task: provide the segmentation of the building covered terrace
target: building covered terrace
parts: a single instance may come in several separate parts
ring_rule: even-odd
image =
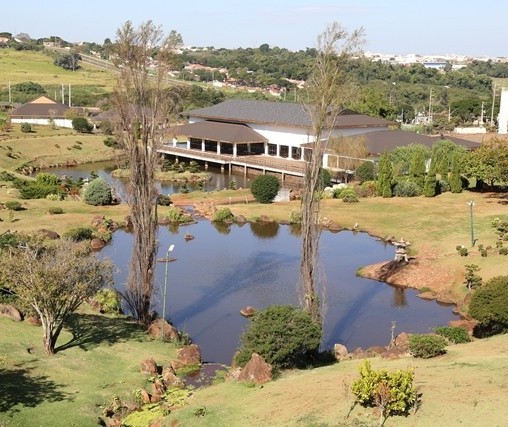
[[[220,155],[230,155],[234,157],[264,154],[268,154],[268,140],[263,136],[246,125],[240,124],[211,121],[199,121],[201,122],[192,123],[179,126],[174,130],[175,137],[173,140],[173,146],[179,146],[177,136],[183,136],[187,137],[186,148],[189,150],[195,150],[212,153]]]

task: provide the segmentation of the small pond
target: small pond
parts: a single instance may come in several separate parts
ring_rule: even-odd
[[[292,233],[290,227],[276,224],[246,224],[242,226],[217,227],[208,221],[201,220],[196,224],[173,229],[161,227],[159,231],[160,244],[158,257],[165,257],[168,247],[174,243],[175,247],[171,255],[177,260],[168,264],[167,295],[166,314],[178,329],[188,332],[195,343],[201,346],[204,360],[229,364],[238,344],[240,335],[249,322],[238,313],[246,304],[261,309],[272,304],[297,304],[297,284],[299,279],[300,237]],[[356,270],[362,266],[391,259],[395,249],[365,234],[348,232],[333,233],[326,231],[321,236],[320,255],[323,273],[326,278],[326,291],[327,309],[325,315],[323,348],[330,348],[335,342],[343,343],[351,350],[360,346],[364,348],[374,345],[387,345],[390,339],[392,322],[396,322],[396,333],[403,331],[425,333],[455,318],[451,307],[419,299],[416,291],[392,287],[382,283],[356,277]],[[132,236],[124,231],[114,233],[113,241],[100,252],[100,256],[109,256],[117,267],[115,278],[116,286],[121,289],[127,276],[131,249]],[[165,263],[158,263],[156,277],[157,294],[154,299],[156,312],[162,313],[162,291],[165,280]],[[188,242],[183,238],[186,232],[196,237]]]

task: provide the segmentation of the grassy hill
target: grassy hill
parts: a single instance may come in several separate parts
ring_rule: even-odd
[[[24,51],[18,51],[10,49],[0,49],[0,68],[2,72],[2,80],[0,84],[0,101],[8,101],[8,85],[9,81],[12,87],[19,83],[30,81],[43,85],[48,95],[58,101],[61,101],[61,88],[63,84],[67,95],[68,85],[72,84],[72,97],[75,105],[92,105],[86,100],[97,99],[112,91],[116,81],[116,75],[110,71],[97,68],[81,62],[79,70],[73,72],[53,65],[53,56],[44,52]],[[26,97],[22,97],[13,90],[13,102],[27,102]]]
[[[139,361],[152,356],[159,364],[166,364],[175,357],[175,348],[170,345],[148,340],[136,324],[121,318],[113,318],[84,311],[74,317],[56,345],[62,350],[50,358],[42,353],[41,328],[0,318],[0,426],[94,426],[103,409],[116,395],[123,401],[133,401],[133,390],[150,385],[139,371]],[[231,382],[225,382],[195,391],[182,409],[174,409],[163,421],[164,426],[184,425],[201,426],[374,426],[378,420],[374,410],[356,407],[349,418],[345,418],[352,404],[350,385],[358,375],[358,360],[352,360],[317,369],[285,372],[278,380],[257,387]],[[421,394],[421,406],[417,412],[407,417],[391,417],[385,426],[476,426],[485,423],[490,426],[503,426],[508,418],[508,408],[505,403],[508,380],[508,334],[467,344],[448,346],[446,355],[425,360],[408,357],[393,361],[376,358],[371,360],[374,369],[415,369],[415,386]]]

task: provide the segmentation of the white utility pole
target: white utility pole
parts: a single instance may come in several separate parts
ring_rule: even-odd
[[[491,110],[491,114],[490,123],[491,127],[495,124],[493,123],[494,117],[494,111],[496,92],[496,82],[494,82],[493,90],[492,105]]]
[[[69,107],[71,107],[71,85],[69,82],[68,103]]]
[[[61,89],[62,104],[66,103],[65,102],[64,87],[63,83]]]

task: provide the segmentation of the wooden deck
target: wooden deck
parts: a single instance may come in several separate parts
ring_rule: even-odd
[[[244,168],[246,174],[249,169],[253,169],[263,171],[263,173],[270,172],[299,177],[303,177],[305,173],[305,163],[296,160],[277,158],[260,154],[261,155],[243,155],[235,157],[231,155],[218,154],[211,152],[179,147],[175,147],[171,144],[164,144],[162,148],[157,151],[161,153],[200,161],[215,163],[225,168],[230,170],[234,167],[240,168]]]

